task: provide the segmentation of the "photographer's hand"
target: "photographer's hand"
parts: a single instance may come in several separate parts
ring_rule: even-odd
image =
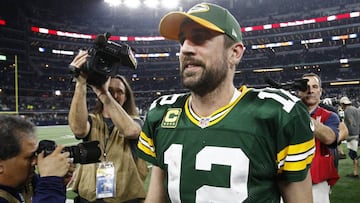
[[[59,145],[52,153],[45,157],[44,156],[44,151],[39,154],[37,158],[37,165],[40,177],[50,176],[54,176],[61,177],[65,176],[69,169],[70,165],[69,159],[68,158],[70,154],[69,152],[65,152],[61,153],[64,147],[65,146]]]
[[[73,60],[70,65],[70,68],[78,72],[79,73],[76,78],[76,82],[74,94],[72,99],[70,108],[68,122],[69,120],[69,125],[71,129],[75,136],[79,138],[83,138],[87,135],[90,130],[90,125],[88,121],[88,117],[87,98],[86,100],[87,94],[87,75],[80,70],[80,66],[81,68],[86,62],[88,55],[87,51],[80,50],[77,56]]]
[[[97,88],[96,87],[91,85],[92,88],[95,93],[99,99],[99,100],[103,102],[102,98],[101,98],[104,94],[107,97],[111,97],[111,95],[108,89],[109,87],[110,82],[111,78],[109,77],[108,79],[101,87]]]
[[[79,73],[76,78],[77,82],[79,82],[85,84],[86,84],[87,75],[83,73],[80,69],[86,61],[88,56],[88,52],[84,50],[79,50],[79,52],[77,56],[75,56],[75,57],[69,66],[72,71],[76,72],[78,71]]]

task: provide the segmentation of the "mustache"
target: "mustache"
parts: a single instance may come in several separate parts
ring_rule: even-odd
[[[181,68],[184,69],[185,69],[186,66],[190,64],[193,65],[205,67],[205,63],[201,60],[195,59],[194,57],[190,56],[186,56],[182,59]]]

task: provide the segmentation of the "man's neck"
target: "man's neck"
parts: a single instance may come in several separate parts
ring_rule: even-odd
[[[192,93],[191,98],[191,107],[196,114],[200,116],[205,117],[209,116],[214,112],[220,108],[230,103],[230,102],[233,97],[236,90],[234,86],[233,85],[226,88],[218,89],[204,96],[200,96]]]
[[[319,105],[320,104],[315,104],[317,105],[308,106],[308,108],[309,114],[313,112]]]

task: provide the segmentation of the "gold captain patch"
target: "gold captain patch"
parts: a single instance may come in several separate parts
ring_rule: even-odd
[[[182,110],[181,108],[169,108],[167,111],[167,112],[162,121],[161,126],[161,127],[166,128],[174,128],[176,127],[181,114]]]

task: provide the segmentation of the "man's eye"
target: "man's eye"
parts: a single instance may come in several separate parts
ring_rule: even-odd
[[[198,33],[200,34],[196,34],[192,36],[192,41],[197,44],[201,44],[205,42],[206,40],[206,36],[204,34]]]
[[[179,35],[179,41],[181,45],[183,45],[185,41],[185,40],[189,40],[194,44],[200,45],[204,43],[212,37],[212,36],[209,32],[199,31],[198,32],[194,32],[187,35],[183,34]]]

